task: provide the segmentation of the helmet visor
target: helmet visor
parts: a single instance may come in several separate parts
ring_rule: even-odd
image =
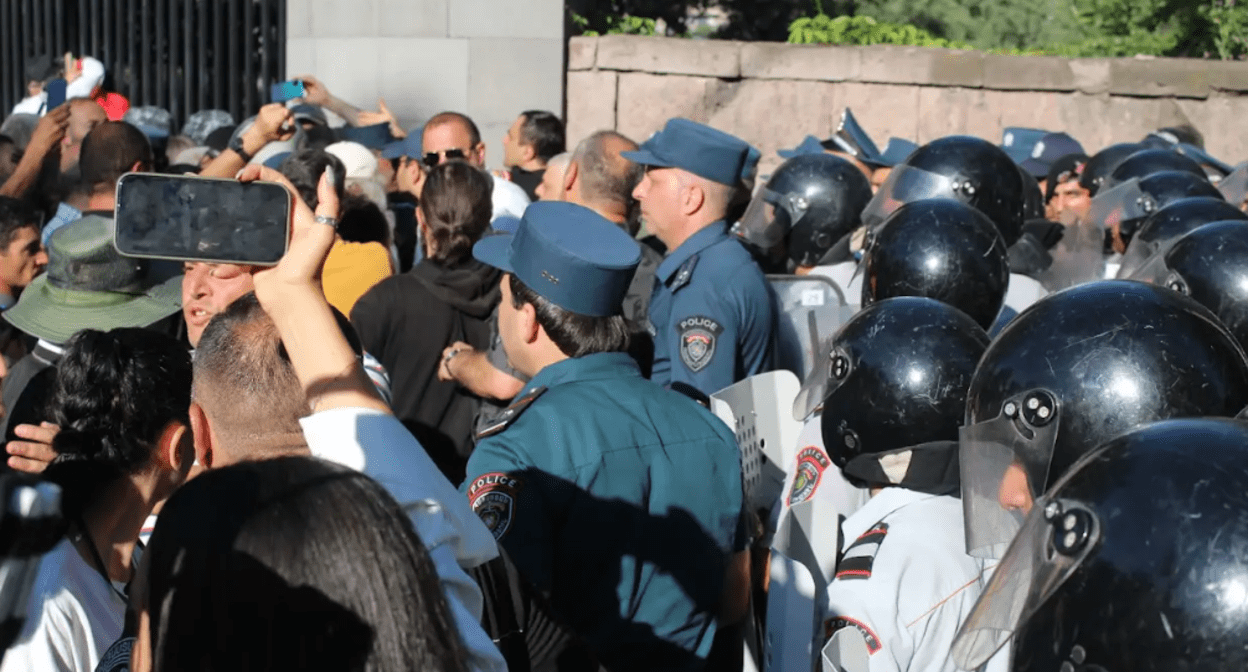
[[[997,418],[959,428],[959,455],[967,550],[972,557],[999,558],[1020,527],[1024,509],[1041,494],[1047,478],[1059,421],[1056,398],[1046,390],[1033,390],[1007,400]]]
[[[1052,261],[1048,268],[1038,272],[1034,276],[1048,291],[1053,292],[1102,278],[1105,271],[1105,258],[1103,253],[1104,237],[1104,230],[1094,222],[1076,219],[1064,227],[1062,238],[1050,251]]]
[[[960,669],[975,670],[988,661],[1087,558],[1096,547],[1101,535],[1100,522],[1094,513],[1076,502],[1058,499],[1041,499],[1032,510],[956,637],[951,652],[953,661]]]
[[[1248,166],[1243,166],[1233,171],[1219,182],[1216,186],[1230,204],[1242,210],[1245,200],[1248,200]]]
[[[1174,279],[1175,275],[1170,269],[1166,261],[1167,252],[1173,247],[1174,241],[1168,241],[1165,247],[1151,256],[1129,274],[1125,276],[1120,272],[1118,277],[1138,281],[1160,286],[1169,286]]]
[[[1149,194],[1141,190],[1138,179],[1132,179],[1099,192],[1092,200],[1089,217],[1090,221],[1108,229],[1127,221],[1145,217],[1158,209],[1157,201]]]
[[[806,205],[800,197],[772,191],[764,187],[755,194],[741,219],[733,228],[733,232],[739,237],[763,250],[769,250],[783,243],[791,227],[805,211]],[[777,210],[781,206],[788,212],[788,216],[777,219]]]
[[[888,178],[881,186],[864,210],[862,216],[862,223],[869,228],[876,227],[905,204],[921,200],[937,198],[955,199],[956,195],[954,179],[905,165],[901,165],[893,168]]]
[[[821,410],[824,401],[849,378],[853,365],[849,353],[837,347],[835,335],[826,339],[819,351],[814,368],[800,389],[794,401],[793,410],[794,420],[804,421],[814,413]]]
[[[1161,258],[1164,269],[1164,256],[1177,241],[1178,237],[1165,240],[1146,241],[1141,239],[1137,236],[1132,240],[1123,256],[1121,264],[1116,277],[1120,279],[1133,279],[1156,284],[1157,280],[1152,279],[1157,271],[1157,260]]]

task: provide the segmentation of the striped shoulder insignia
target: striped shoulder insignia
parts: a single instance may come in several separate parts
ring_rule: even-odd
[[[848,580],[859,579],[869,579],[872,574],[873,563],[880,546],[888,533],[888,524],[881,522],[873,526],[861,535],[847,548],[838,564],[835,578]]]
[[[546,387],[542,386],[529,391],[526,395],[518,399],[504,410],[494,421],[476,434],[474,439],[478,440],[498,434],[514,423],[527,408],[546,391]]]

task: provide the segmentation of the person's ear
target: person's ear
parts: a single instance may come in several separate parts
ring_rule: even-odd
[[[205,412],[197,402],[192,402],[189,411],[193,444],[194,459],[204,468],[211,468],[213,464],[213,449],[210,423]]]
[[[137,161],[130,167],[130,172],[146,172],[148,169],[142,161]]]
[[[524,163],[531,161],[536,157],[536,153],[534,147],[530,145],[520,145],[522,161]]]
[[[579,178],[579,166],[577,162],[572,161],[567,164],[564,176],[562,193],[565,195],[572,192]]]
[[[685,216],[691,216],[703,209],[706,201],[706,193],[703,187],[698,184],[691,184],[684,189],[682,195],[682,211]]]
[[[536,313],[534,305],[530,303],[524,303],[519,310],[518,321],[519,328],[521,333],[524,337],[526,343],[531,344],[537,341],[538,337],[541,332],[541,327],[536,318]]]
[[[484,167],[486,163],[486,151],[487,147],[484,142],[480,142],[473,148],[473,152],[477,155],[479,166]]]
[[[162,430],[157,443],[159,449],[158,454],[163,463],[172,471],[184,476],[190,469],[195,457],[193,442],[190,429],[185,423],[175,420],[167,423]]]

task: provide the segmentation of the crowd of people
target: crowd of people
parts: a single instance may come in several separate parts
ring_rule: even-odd
[[[557,114],[522,110],[504,138],[503,170],[488,171],[484,139],[470,117],[449,110],[408,131],[388,109],[360,110],[306,74],[302,99],[266,105],[239,124],[225,110],[199,110],[177,126],[168,111],[99,94],[100,62],[69,57],[30,64],[28,95],[0,127],[0,344],[6,471],[59,486],[64,536],[41,560],[0,672],[225,669],[648,671],[1222,670],[1243,667],[1248,577],[1241,554],[1248,534],[1248,316],[1248,168],[1216,160],[1195,128],[1180,125],[1089,152],[1067,133],[1010,127],[999,144],[966,135],[876,145],[847,108],[828,138],[806,137],[771,175],[758,175],[761,153],[744,138],[676,117],[646,140],[603,129],[569,146]],[[276,266],[126,257],[114,245],[117,182],[136,171],[278,184],[290,193],[290,246]],[[767,382],[783,369],[801,385],[796,395],[755,394],[753,417],[793,416],[801,438],[764,452],[785,478],[762,486],[742,447],[774,433],[711,413],[724,391]],[[57,76],[70,81],[69,100],[49,110],[44,85]],[[780,298],[782,284],[805,283],[800,306]]]

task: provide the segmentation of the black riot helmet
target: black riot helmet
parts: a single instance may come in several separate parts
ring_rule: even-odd
[[[1112,171],[1102,186],[1103,190],[1131,180],[1166,171],[1175,171],[1188,172],[1203,179],[1208,179],[1200,164],[1188,157],[1168,149],[1144,149],[1133,154],[1122,160]]]
[[[1208,223],[1175,240],[1166,252],[1156,255],[1139,274],[1148,276],[1155,283],[1190,296],[1213,312],[1244,347],[1248,347],[1248,223],[1242,215],[1229,221]]]
[[[1119,251],[1125,251],[1138,227],[1145,218],[1174,201],[1191,197],[1208,197],[1222,199],[1221,193],[1202,176],[1183,171],[1164,171],[1125,182],[1103,190],[1094,197],[1090,209],[1089,219],[1117,235],[1121,242]]]
[[[902,205],[920,200],[942,198],[960,201],[979,210],[995,224],[1008,246],[1016,242],[1021,235],[1024,213],[1025,194],[1021,171],[1002,149],[984,140],[968,136],[951,136],[936,140],[915,150],[903,163],[897,165],[863,212],[863,223],[869,227],[877,226]]]
[[[945,493],[956,489],[956,443],[965,405],[965,395],[977,362],[989,343],[985,331],[966,315],[943,303],[927,298],[904,297],[885,300],[862,309],[833,336],[825,374],[827,379],[821,422],[824,444],[832,461],[849,476],[871,483],[908,485],[917,489],[943,484]],[[913,451],[895,471],[891,462],[879,458],[905,450]]]
[[[1000,312],[1009,283],[1008,253],[1003,240],[991,221],[977,210],[960,202],[946,199],[932,199],[908,204],[895,211],[876,231],[865,252],[861,264],[863,275],[861,305],[865,307],[877,301],[900,296],[912,296],[932,298],[948,304],[967,314],[986,330],[990,328]]]
[[[1248,220],[1248,215],[1220,199],[1209,197],[1190,197],[1171,202],[1147,217],[1139,226],[1124,255],[1117,277],[1152,282],[1152,277],[1137,274],[1156,254],[1163,252],[1181,236],[1211,222],[1227,220]]]
[[[1080,178],[1080,186],[1089,191],[1091,196],[1096,196],[1102,185],[1119,163],[1136,152],[1146,148],[1142,145],[1137,143],[1120,143],[1105,148],[1098,152],[1089,159]]]
[[[1013,480],[1025,475],[1024,500],[1033,501],[1076,461],[1095,446],[1124,431],[1151,421],[1178,417],[1233,416],[1248,404],[1248,361],[1235,339],[1211,312],[1193,300],[1171,290],[1133,281],[1111,280],[1080,285],[1043,298],[1017,317],[999,334],[980,362],[968,393],[966,424],[961,431],[962,498],[966,516],[968,553],[982,557],[998,557],[1020,524],[1014,499],[1006,497],[1007,475]]]
[[[788,257],[799,266],[817,266],[832,246],[860,226],[860,215],[872,195],[870,182],[853,164],[838,156],[822,153],[795,156],[784,163],[774,172],[765,186],[755,195],[740,222],[733,227],[733,232],[752,246],[761,250],[770,250],[788,241]]]
[[[1159,421],[1116,437],[1081,461],[1030,511],[1020,532],[958,634],[950,653],[960,669],[976,669],[1012,636],[1010,670],[1054,670],[1156,672],[1207,672],[1248,669],[1248,573],[1243,565],[1248,539],[1248,425],[1236,420],[1207,418]]]

